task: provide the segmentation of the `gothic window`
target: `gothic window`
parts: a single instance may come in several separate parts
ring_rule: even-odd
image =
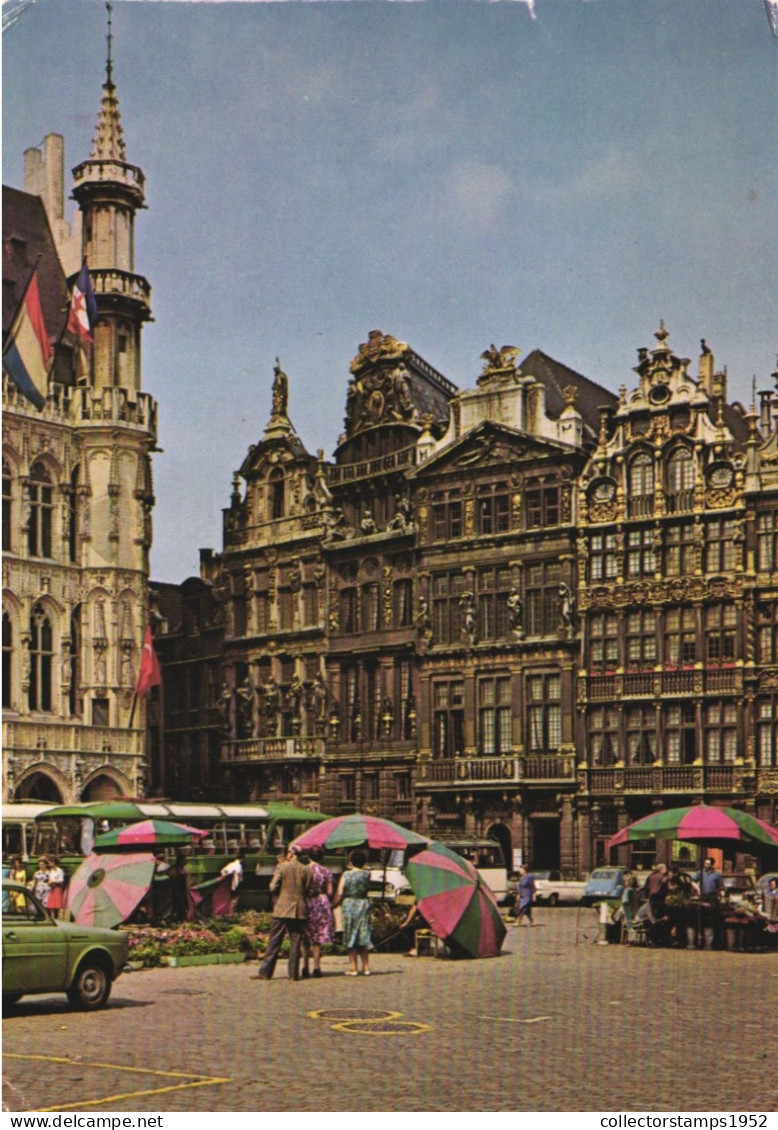
[[[492,678],[481,678],[478,684],[479,712],[479,754],[495,756],[509,753],[512,747],[511,732],[511,701],[509,676]]]
[[[269,501],[269,510],[271,519],[279,519],[284,517],[285,509],[285,477],[282,468],[274,468],[270,473],[268,477]]]
[[[52,547],[53,489],[50,474],[42,463],[38,462],[33,465],[30,474],[29,485],[30,513],[28,535],[28,549],[31,557],[52,557]]]
[[[7,460],[3,459],[2,466],[2,550],[8,552],[13,550],[13,535],[15,528],[13,510],[13,476],[10,464]]]
[[[402,628],[411,626],[413,622],[412,587],[412,579],[404,578],[394,582],[393,589],[393,619],[395,628]]]
[[[502,639],[508,634],[508,608],[507,599],[511,589],[511,575],[508,567],[498,567],[479,570],[477,577],[478,621],[479,638],[483,640]]]
[[[360,627],[362,632],[376,632],[380,627],[380,621],[379,616],[380,610],[379,587],[377,583],[370,583],[362,586],[361,593],[361,622]]]
[[[30,620],[30,640],[29,644],[30,668],[28,699],[30,711],[52,711],[53,634],[50,620],[41,605],[35,605]]]
[[[629,765],[638,766],[652,765],[656,758],[656,715],[653,707],[645,706],[631,707],[627,712],[626,719],[627,761]]]
[[[736,556],[734,539],[735,527],[734,521],[729,519],[714,519],[709,521],[706,527],[705,572],[710,573],[719,573],[734,570],[736,562]]]
[[[92,712],[91,725],[97,727],[108,727],[110,714],[109,711],[109,699],[101,697],[92,699]]]
[[[2,709],[10,709],[12,705],[13,642],[13,630],[10,616],[4,612],[2,620]]]
[[[437,495],[432,507],[432,525],[434,541],[445,541],[461,538],[463,534],[463,510],[461,498],[458,491],[453,491],[446,495]]]
[[[355,588],[351,587],[341,590],[339,595],[340,631],[347,634],[355,633],[357,629],[357,596]]]
[[[684,703],[665,707],[664,739],[665,757],[667,764],[692,764],[696,758],[696,747],[697,743],[696,732],[695,707],[692,703]]]
[[[460,680],[436,681],[433,686],[433,725],[434,757],[439,758],[450,758],[462,753],[464,746],[464,683]]]
[[[618,747],[619,743],[618,732],[619,724],[618,711],[612,708],[599,708],[592,711],[589,718],[589,746],[592,763],[597,766],[604,767],[613,765],[618,758]]]
[[[734,661],[736,652],[736,610],[734,604],[724,604],[707,607],[704,611],[704,622],[706,659],[713,663],[729,663]]]
[[[439,574],[432,578],[432,609],[433,637],[436,643],[445,644],[460,642],[462,616],[459,601],[464,588],[464,575],[460,572]]]
[[[548,485],[528,482],[526,492],[526,522],[527,528],[534,528],[557,525],[560,519],[560,493],[558,484]]]
[[[279,626],[280,630],[287,630],[293,628],[294,618],[294,605],[295,595],[289,587],[285,586],[283,587],[279,586],[277,593]]]
[[[556,752],[561,742],[562,733],[561,704],[561,680],[559,674],[528,676],[527,683],[527,746],[531,753],[541,753]]]
[[[616,536],[611,533],[599,533],[591,535],[589,548],[590,552],[589,561],[589,579],[591,583],[602,582],[614,579],[617,574],[616,549]]]
[[[561,581],[561,565],[557,562],[542,562],[529,565],[526,570],[526,631],[528,636],[536,636],[556,634],[559,624],[559,588]]]
[[[614,671],[618,666],[618,619],[616,613],[605,613],[592,616],[590,623],[589,669],[596,672]]]
[[[735,702],[719,702],[705,704],[703,713],[704,729],[705,757],[707,763],[733,763],[737,755],[737,708]]]
[[[654,460],[648,453],[640,453],[632,459],[628,469],[628,513],[630,517],[650,516],[653,512],[654,502]]]
[[[648,529],[629,530],[627,534],[626,545],[627,576],[631,578],[653,576],[656,570],[656,564],[653,543],[653,529]]]
[[[70,562],[77,563],[78,559],[78,530],[79,468],[75,467],[71,475],[68,497],[68,549]]]
[[[693,510],[693,502],[695,471],[693,453],[686,447],[679,447],[670,455],[667,465],[667,513],[687,512]]]
[[[651,669],[655,665],[657,656],[656,641],[656,617],[653,610],[639,610],[628,613],[625,619],[626,641],[626,647],[625,666],[631,670]]]
[[[510,530],[510,504],[508,483],[503,482],[479,487],[477,512],[478,516],[478,532],[482,535],[488,535],[506,532]]]
[[[756,738],[757,760],[760,767],[778,767],[778,695],[766,698],[761,698],[756,701]]]
[[[693,665],[697,658],[696,614],[693,608],[667,608],[664,618],[664,662],[667,666],[680,667]]]
[[[772,572],[778,570],[778,510],[758,514],[756,519],[757,539],[757,569],[761,572]]]
[[[688,524],[672,524],[664,527],[664,573],[668,576],[685,576],[693,573],[696,564],[694,546],[694,531],[693,526]]]
[[[303,625],[309,627],[318,625],[319,619],[319,590],[315,584],[307,584],[303,586],[302,593]]]
[[[757,660],[762,664],[773,664],[778,663],[778,604],[760,605],[758,609],[757,638]]]

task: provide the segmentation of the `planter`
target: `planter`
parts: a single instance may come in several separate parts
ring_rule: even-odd
[[[244,963],[245,959],[245,953],[240,952],[228,953],[224,953],[217,955],[219,959],[219,964],[235,964]]]
[[[181,967],[226,964],[236,964],[245,962],[245,955],[239,951],[235,953],[219,953],[192,955],[186,955],[162,957],[161,962],[169,967]]]

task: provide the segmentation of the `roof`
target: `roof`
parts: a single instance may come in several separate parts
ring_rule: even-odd
[[[551,419],[557,419],[568,403],[562,389],[572,386],[579,391],[574,403],[588,428],[596,435],[599,428],[599,411],[602,406],[617,407],[618,397],[600,385],[539,350],[534,348],[520,363],[521,375],[534,377],[546,387],[546,410]]]
[[[3,185],[3,334],[9,328],[37,260],[39,287],[43,315],[50,341],[57,341],[64,327],[67,311],[67,293],[66,278],[60,262],[42,199],[38,196]]]

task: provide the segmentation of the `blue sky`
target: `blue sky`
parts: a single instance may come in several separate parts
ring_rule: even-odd
[[[114,69],[130,161],[145,169],[148,207],[136,222],[136,270],[151,281],[155,321],[144,330],[144,387],[160,401],[160,454],[155,457],[156,510],[152,573],[156,580],[177,581],[197,572],[199,546],[221,547],[221,509],[228,504],[233,472],[268,423],[273,362],[278,354],[290,379],[290,417],[309,450],[332,454],[342,429],[349,363],[373,327],[401,338],[460,387],[471,387],[480,370],[479,355],[491,341],[541,349],[613,390],[632,381],[637,347],[650,345],[662,317],[675,352],[695,359],[703,336],[729,372],[733,397],[750,402],[752,377],[768,388],[778,346],[775,275],[778,251],[775,199],[777,42],[770,33],[761,0],[535,0],[491,2],[467,0],[186,3],[175,0],[114,0]],[[23,150],[53,131],[64,134],[68,168],[88,156],[104,78],[105,10],[100,0],[36,0],[3,35],[3,180],[21,188]]]

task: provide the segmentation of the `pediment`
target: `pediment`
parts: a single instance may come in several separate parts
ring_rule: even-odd
[[[291,435],[273,439],[269,442],[264,440],[250,447],[238,472],[245,478],[261,478],[266,476],[275,466],[290,470],[298,466],[308,467],[316,464],[316,457],[307,452],[298,437],[293,432]]]
[[[548,459],[559,459],[560,450],[570,453],[563,446],[539,439],[526,433],[490,422],[485,421],[428,459],[414,471],[413,478],[420,480],[428,476],[449,472],[467,473],[471,469],[483,469]]]

